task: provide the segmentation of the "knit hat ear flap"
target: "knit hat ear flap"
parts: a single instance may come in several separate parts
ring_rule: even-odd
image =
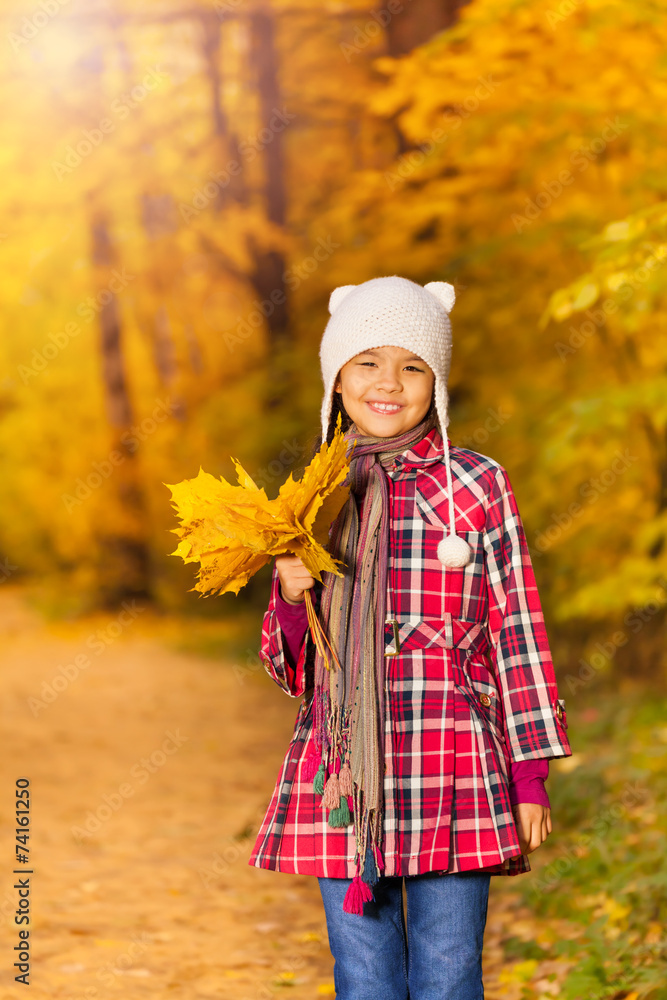
[[[446,282],[435,281],[424,284],[424,289],[428,291],[437,298],[449,313],[454,306],[456,294],[454,288],[451,284]]]
[[[436,394],[436,405],[442,425],[442,433],[444,444],[449,512],[449,530],[438,544],[437,551],[438,558],[446,568],[462,569],[472,561],[472,550],[466,540],[456,534],[455,519],[455,511],[453,499],[453,480],[451,468],[451,460],[446,429],[449,419],[446,402],[443,398],[444,394],[441,383],[440,392]],[[423,288],[436,297],[449,314],[455,303],[455,289],[449,282],[429,282]]]
[[[346,285],[337,287],[333,290],[330,296],[328,305],[329,313],[332,314],[342,301],[353,289],[357,287],[356,285]]]

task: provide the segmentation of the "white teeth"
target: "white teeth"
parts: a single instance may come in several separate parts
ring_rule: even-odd
[[[395,405],[375,403],[370,403],[374,408],[383,410],[389,412],[395,412],[402,407]]]

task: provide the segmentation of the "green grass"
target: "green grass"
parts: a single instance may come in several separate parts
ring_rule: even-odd
[[[527,959],[565,958],[573,964],[558,995],[566,1000],[619,1000],[625,996],[667,1000],[667,710],[667,698],[652,691],[633,691],[624,694],[602,693],[586,706],[567,705],[574,758],[552,763],[549,790],[555,831],[545,846],[531,858],[533,875],[517,880],[520,895],[542,925],[567,920],[574,934],[543,949],[510,938],[508,956]],[[526,985],[523,996],[530,998],[539,996]]]

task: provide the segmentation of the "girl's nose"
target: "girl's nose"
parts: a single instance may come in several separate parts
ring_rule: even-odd
[[[387,389],[392,389],[401,388],[400,373],[390,369],[380,370],[376,379],[376,387]]]

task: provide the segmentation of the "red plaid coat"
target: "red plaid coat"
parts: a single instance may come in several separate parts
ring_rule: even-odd
[[[449,519],[443,441],[437,427],[398,458],[388,473],[391,506],[385,653],[394,652],[396,629],[400,655],[386,657],[386,721],[384,842],[385,875],[391,876],[487,868],[498,875],[530,871],[527,858],[521,855],[508,792],[509,761],[570,756],[563,700],[559,700],[544,621],[522,523],[506,471],[489,457],[450,445],[457,533],[469,542],[474,558],[464,569],[445,569],[435,553]],[[303,763],[313,750],[311,710],[314,644],[308,631],[294,672],[285,658],[276,610],[279,582],[274,563],[270,602],[264,618],[260,656],[268,673],[289,696],[304,696],[278,779],[249,861],[250,865],[293,873],[350,878],[356,874],[353,827],[331,829],[320,798],[302,776]],[[316,582],[313,595],[317,605],[322,586]]]

